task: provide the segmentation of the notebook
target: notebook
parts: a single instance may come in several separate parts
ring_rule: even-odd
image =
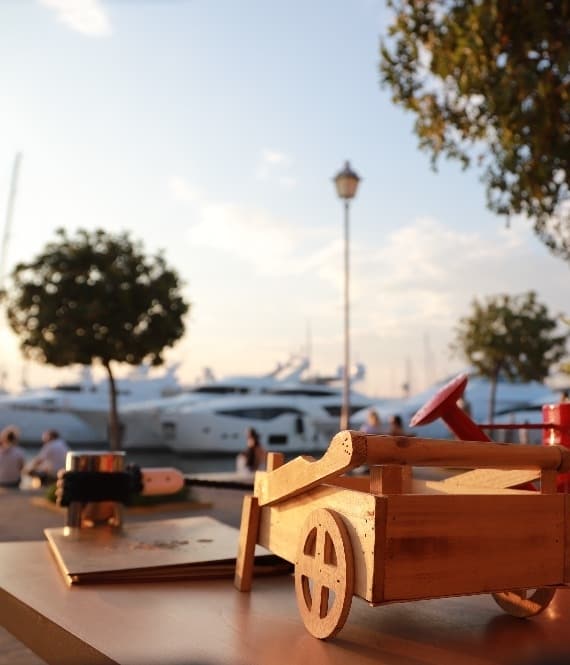
[[[209,517],[202,516],[176,519],[149,521],[124,525],[121,530],[104,527],[76,530],[61,528],[49,528],[44,530],[51,550],[68,585],[202,579],[217,577],[233,577],[234,573],[239,536],[238,530]],[[292,570],[292,565],[257,545],[255,552],[254,575],[283,574]]]

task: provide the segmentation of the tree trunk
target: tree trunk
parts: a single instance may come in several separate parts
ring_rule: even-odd
[[[110,409],[109,416],[109,437],[110,449],[113,451],[117,451],[121,449],[121,435],[118,415],[116,386],[110,363],[103,363],[108,375],[109,381]]]
[[[497,385],[500,371],[500,367],[496,367],[494,372],[491,378],[491,385],[489,405],[489,415],[488,422],[493,425],[494,422],[495,407],[496,399]]]

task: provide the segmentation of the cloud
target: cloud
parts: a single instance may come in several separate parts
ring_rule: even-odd
[[[267,149],[262,150],[262,159],[264,163],[274,165],[285,165],[287,166],[291,164],[291,159],[284,153]]]
[[[235,204],[206,202],[201,205],[197,216],[199,221],[190,227],[188,236],[192,244],[229,254],[249,264],[258,272],[265,275],[284,276],[304,272],[305,259],[297,253],[308,235],[305,231],[286,222],[265,211],[252,209]]]
[[[39,3],[52,10],[56,13],[58,20],[73,30],[92,37],[104,37],[111,34],[111,24],[107,13],[99,0],[39,0]]]
[[[385,235],[381,245],[366,245],[356,238],[350,244],[350,294],[355,334],[368,334],[372,331],[381,336],[400,337],[415,334],[427,326],[448,334],[461,316],[469,313],[471,300],[501,293],[522,293],[533,288],[553,312],[564,311],[566,299],[567,267],[563,262],[537,250],[540,246],[528,228],[521,224],[508,230],[499,224],[491,231],[469,231],[450,226],[430,217],[420,217]],[[313,294],[319,292],[323,297],[311,307],[325,319],[339,315],[333,303],[340,304],[343,287],[343,241],[333,229],[299,225],[268,211],[228,202],[217,202],[188,196],[193,212],[186,236],[194,247],[201,247],[240,260],[261,276],[309,278]],[[188,187],[180,178],[174,189],[181,198]]]
[[[260,180],[273,182],[285,188],[293,188],[297,183],[297,179],[287,171],[293,166],[293,159],[285,153],[275,150],[264,148],[261,152],[255,171],[256,178]]]
[[[373,327],[379,334],[401,336],[428,326],[448,331],[455,326],[461,316],[468,314],[472,300],[502,293],[521,293],[533,289],[537,291],[540,299],[556,310],[564,303],[565,266],[548,255],[537,255],[534,249],[535,239],[526,228],[508,229],[500,227],[495,231],[486,233],[459,231],[431,218],[419,218],[387,237],[384,246],[368,252],[355,250],[353,297],[359,308],[375,314],[362,316],[362,329]]]
[[[190,185],[185,179],[178,176],[173,176],[168,183],[168,188],[174,199],[182,202],[191,203],[199,202],[200,196],[197,188]]]
[[[194,247],[201,247],[229,255],[246,263],[262,275],[283,276],[302,274],[317,267],[337,244],[336,235],[332,230],[325,230],[296,225],[289,221],[265,210],[230,202],[210,200],[181,177],[173,177],[169,180],[168,188],[173,198],[185,204],[192,213],[188,227],[187,237]]]

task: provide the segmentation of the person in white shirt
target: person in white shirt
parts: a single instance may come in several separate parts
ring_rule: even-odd
[[[69,449],[67,445],[56,430],[46,430],[42,436],[43,446],[37,456],[33,458],[27,466],[25,470],[30,476],[41,478],[42,484],[56,480],[58,471],[65,468],[65,462],[67,453]]]
[[[0,434],[0,486],[7,487],[19,487],[20,483],[21,475],[25,462],[25,455],[22,449],[18,446],[19,434],[17,428],[13,426],[7,426]]]

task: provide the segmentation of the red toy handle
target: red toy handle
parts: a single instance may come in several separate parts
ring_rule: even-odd
[[[416,413],[410,421],[410,427],[419,426],[430,423],[440,417],[448,426],[453,433],[460,439],[468,441],[493,442],[491,438],[457,405],[457,401],[463,396],[468,380],[468,375],[464,373],[459,375],[450,381],[441,389],[422,407]],[[532,491],[536,489],[532,483],[525,483],[518,488]]]
[[[457,401],[461,398],[465,390],[468,380],[468,374],[460,374],[445,385],[424,406],[419,409],[410,421],[410,428],[430,423],[440,417],[458,438],[470,441],[492,441],[478,425],[457,405]]]

